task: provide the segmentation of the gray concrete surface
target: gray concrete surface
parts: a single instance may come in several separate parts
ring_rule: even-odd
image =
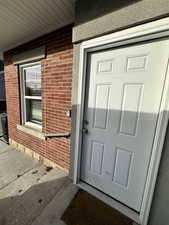
[[[78,190],[78,189],[75,185],[71,184],[70,180],[67,180],[67,181],[64,186],[56,195],[50,203],[45,209],[42,213],[41,216],[36,219],[32,225],[62,225],[66,224],[62,221],[60,219],[62,216],[64,212],[69,205],[71,201],[74,197]]]
[[[83,40],[92,38],[103,34],[112,32],[139,24],[149,21],[156,20],[154,19],[166,17],[169,13],[169,0],[125,0],[121,0],[115,1],[109,0],[105,1],[99,0],[95,1],[87,0],[77,0],[76,2],[75,21],[75,25],[73,31],[73,41],[78,42]]]
[[[63,225],[64,223],[59,219],[64,211],[75,194],[77,189],[71,182],[66,173],[60,169],[54,168],[49,171],[48,172],[47,167],[23,153],[19,152],[7,145],[0,141],[0,225],[43,225],[54,224]]]
[[[157,179],[154,195],[151,209],[150,214],[149,221],[148,225],[168,225],[169,223],[169,208],[168,210],[169,202],[169,124],[168,126],[164,143],[161,161]]]

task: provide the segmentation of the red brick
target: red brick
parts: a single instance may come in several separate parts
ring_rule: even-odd
[[[13,55],[19,53],[36,48],[42,45],[46,45],[47,49],[47,54],[46,58],[42,60],[42,94],[43,116],[43,132],[48,133],[54,133],[71,132],[70,118],[65,115],[65,110],[70,110],[71,108],[72,71],[73,45],[72,44],[72,26],[68,26],[32,41],[9,51],[4,54],[5,62],[5,77],[6,87],[7,109],[8,117],[9,137],[19,143],[52,161],[62,167],[67,169],[69,168],[70,152],[70,140],[63,138],[52,138],[45,141],[20,131],[16,128],[17,124],[21,124],[20,111],[21,110],[20,101],[19,81],[18,68],[12,62]]]

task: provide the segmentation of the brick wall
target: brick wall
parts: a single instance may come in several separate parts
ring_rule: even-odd
[[[6,91],[7,109],[8,117],[9,137],[16,142],[23,145],[28,148],[43,156],[67,170],[69,168],[70,148],[70,140],[65,138],[57,138],[47,139],[46,141],[27,134],[18,130],[16,126],[21,123],[19,82],[18,67],[13,64],[12,59],[12,55],[36,48],[42,45],[46,45],[47,50],[47,54],[46,58],[42,60],[42,105],[43,123],[42,128],[44,133],[59,133],[70,132],[71,128],[71,121],[65,114],[65,110],[71,109],[71,98],[72,76],[72,59],[73,55],[72,36],[72,26],[70,25],[63,28],[11,50],[4,54],[5,64],[5,81]]]

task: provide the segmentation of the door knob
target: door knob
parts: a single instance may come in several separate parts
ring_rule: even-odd
[[[83,128],[82,131],[85,135],[86,134],[88,133],[88,129],[87,128]]]

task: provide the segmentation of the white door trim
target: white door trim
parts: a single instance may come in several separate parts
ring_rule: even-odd
[[[157,126],[149,169],[143,199],[142,205],[140,213],[137,213],[127,207],[112,199],[104,194],[84,183],[80,179],[80,168],[81,156],[82,134],[82,127],[84,106],[85,90],[85,81],[87,61],[87,53],[95,50],[99,50],[122,45],[144,41],[165,37],[169,37],[169,17],[164,19],[159,20],[127,29],[122,31],[107,35],[87,41],[83,42],[80,47],[80,60],[79,69],[78,92],[77,108],[76,127],[75,154],[74,167],[74,183],[78,185],[112,206],[131,218],[138,223],[143,225],[147,225],[152,199],[154,190],[159,166],[163,146],[169,115],[169,102],[167,99],[167,95],[169,92],[169,68],[167,71],[166,81],[164,87],[163,94]]]

